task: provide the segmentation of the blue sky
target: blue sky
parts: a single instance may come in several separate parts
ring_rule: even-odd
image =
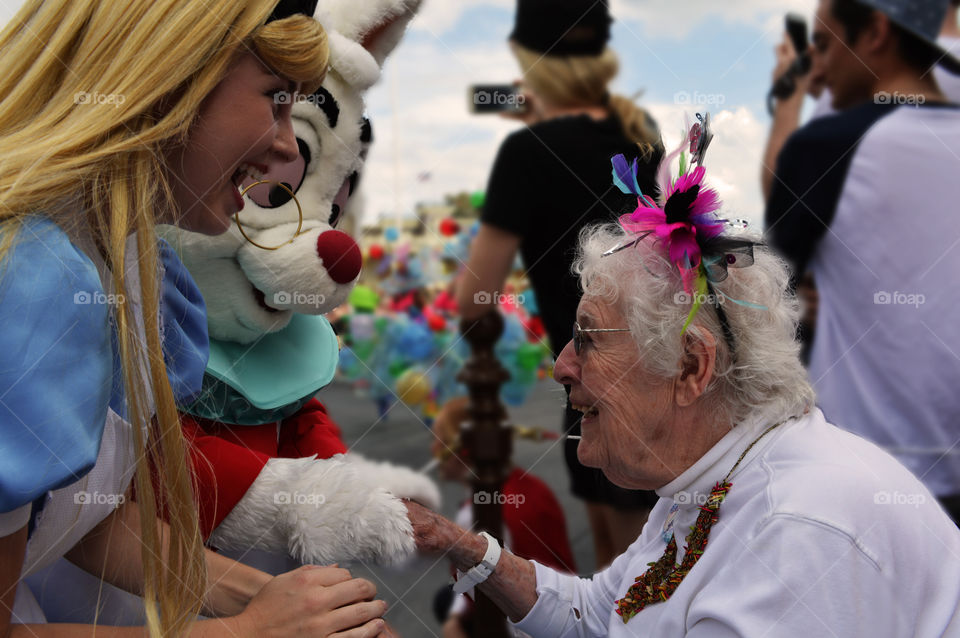
[[[724,198],[729,213],[759,222],[763,215],[759,183],[760,160],[770,121],[763,106],[774,62],[773,49],[782,36],[783,15],[793,10],[811,19],[817,0],[732,0],[724,3],[706,0],[611,0],[615,22],[611,44],[621,58],[621,71],[612,89],[628,96],[644,90],[640,101],[660,123],[668,146],[677,143],[685,117],[708,107],[714,120],[716,137],[707,158],[708,179]],[[382,81],[368,93],[368,109],[374,122],[376,142],[370,156],[364,185],[365,219],[411,214],[416,201],[439,201],[444,193],[482,189],[499,142],[519,125],[494,116],[471,116],[466,109],[466,88],[469,84],[510,82],[520,75],[505,43],[513,24],[513,0],[427,0],[385,68]],[[679,103],[685,98],[710,102],[709,106]],[[421,183],[416,176],[429,172],[430,180]]]

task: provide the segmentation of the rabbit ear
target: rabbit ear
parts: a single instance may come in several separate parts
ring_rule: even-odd
[[[394,50],[401,40],[409,23],[421,6],[422,0],[392,0],[379,21],[374,22],[372,26],[364,31],[360,42],[374,57],[382,67],[385,60]]]
[[[366,90],[379,80],[381,72],[381,66],[369,51],[363,48],[361,44],[342,35],[336,31],[328,28],[327,32],[330,51],[330,67],[336,73],[348,84],[356,90],[361,92]]]
[[[354,0],[324,0],[318,7],[315,17],[329,31],[336,31],[344,37],[357,43],[372,55],[378,66],[382,66],[385,60],[401,40],[408,23],[420,8],[422,0],[365,0],[361,3]]]

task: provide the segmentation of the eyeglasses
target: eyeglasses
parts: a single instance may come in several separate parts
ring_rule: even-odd
[[[583,342],[583,333],[596,332],[629,332],[628,328],[613,329],[603,328],[583,329],[578,322],[574,322],[573,327],[572,339],[576,355],[580,354]]]

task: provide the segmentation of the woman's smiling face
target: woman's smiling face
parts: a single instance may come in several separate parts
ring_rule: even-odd
[[[227,231],[234,214],[244,206],[238,186],[247,174],[266,173],[271,164],[291,162],[297,158],[298,150],[291,119],[292,99],[276,99],[283,91],[292,96],[297,88],[291,81],[276,74],[252,53],[244,52],[237,57],[224,78],[205,99],[184,144],[171,150],[166,157],[171,188],[177,209],[174,215],[174,223],[187,230],[213,235]]]
[[[645,371],[636,342],[630,332],[583,332],[583,343],[578,356],[572,342],[563,349],[555,365],[554,376],[559,383],[571,385],[570,403],[585,413],[581,423],[582,437],[578,449],[578,458],[584,465],[600,468],[614,484],[631,489],[653,489],[667,483],[682,468],[671,468],[667,461],[671,458],[669,444],[674,405],[672,382]],[[615,306],[593,297],[584,297],[579,305],[577,318],[582,328],[626,328],[626,320]]]

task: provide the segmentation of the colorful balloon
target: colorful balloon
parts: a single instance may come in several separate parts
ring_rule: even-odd
[[[410,407],[418,406],[425,402],[429,397],[431,392],[431,385],[428,377],[422,370],[415,368],[411,368],[403,373],[397,380],[396,385],[396,393],[399,399]]]
[[[447,217],[440,221],[439,228],[440,232],[443,236],[450,237],[456,235],[460,230],[460,226],[453,218]]]
[[[478,210],[483,208],[485,201],[485,191],[476,191],[470,194],[470,203],[473,208]]]

